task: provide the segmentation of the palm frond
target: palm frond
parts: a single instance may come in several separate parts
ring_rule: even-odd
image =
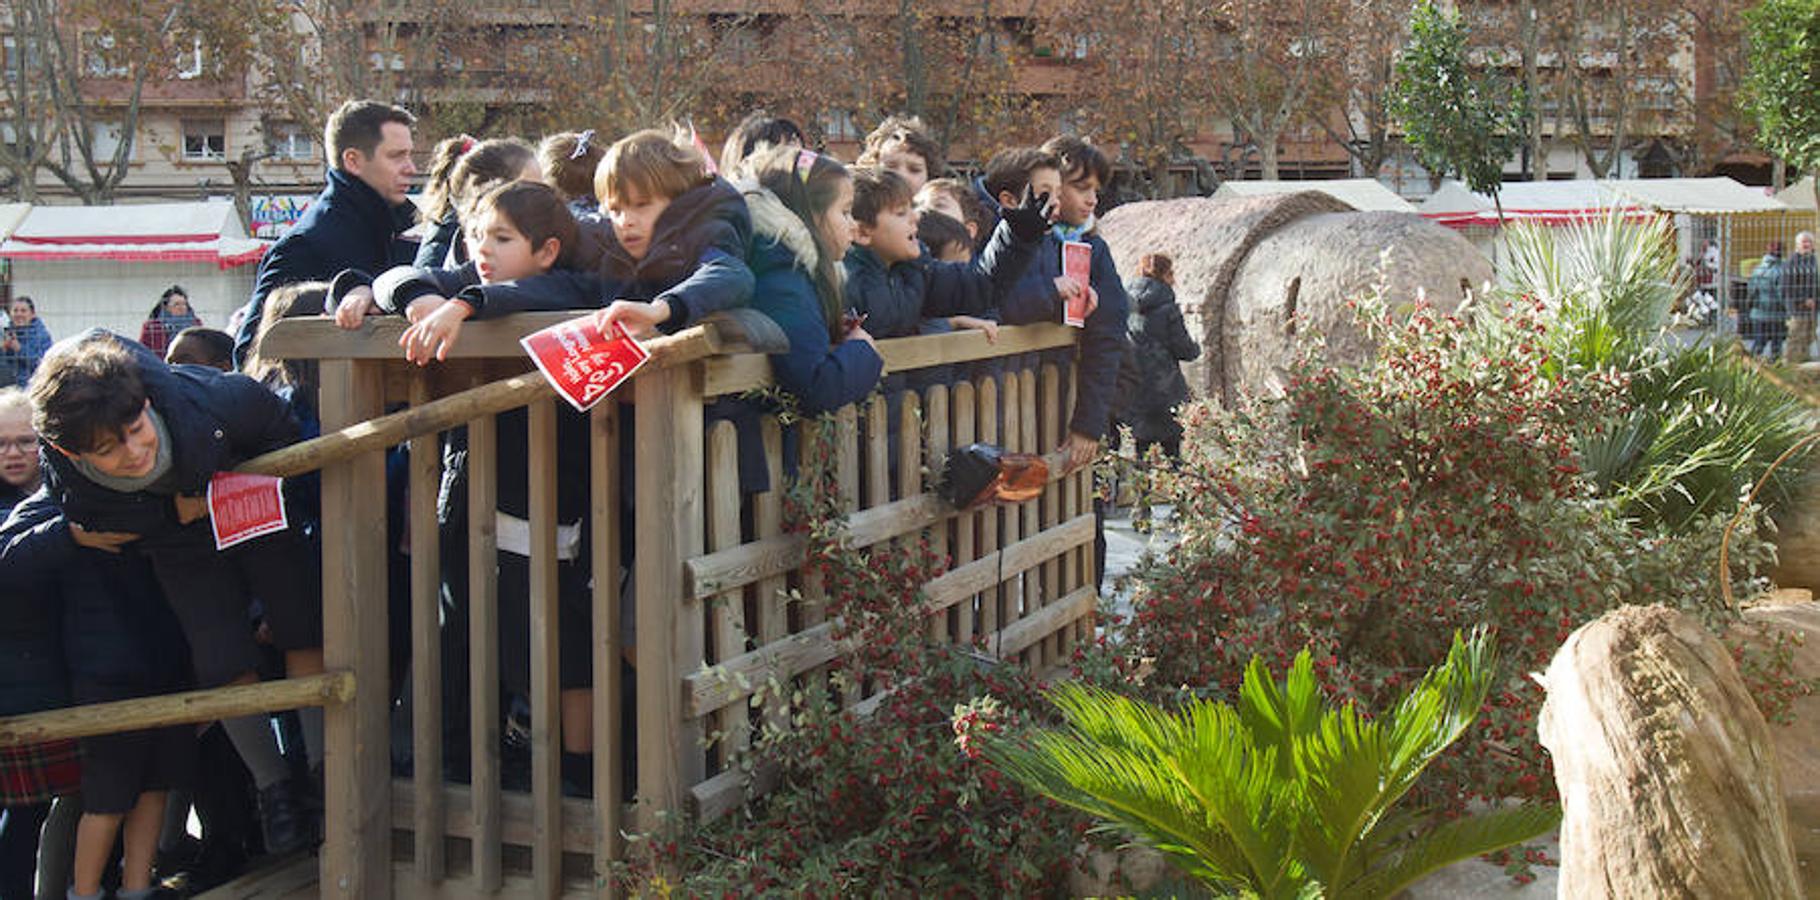
[[[1417,834],[1390,851],[1381,865],[1337,889],[1334,894],[1362,900],[1392,897],[1425,875],[1457,862],[1540,837],[1559,825],[1560,810],[1551,806],[1519,806],[1491,810],[1440,824]]]

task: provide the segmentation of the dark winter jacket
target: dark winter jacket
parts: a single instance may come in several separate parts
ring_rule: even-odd
[[[1816,314],[1815,307],[1807,305],[1820,296],[1820,274],[1816,270],[1816,259],[1814,254],[1797,252],[1790,256],[1782,267],[1782,292],[1790,318],[1813,319]]]
[[[814,416],[866,398],[877,386],[884,367],[880,355],[863,341],[850,340],[834,343],[811,274],[819,257],[817,247],[807,226],[770,192],[753,186],[746,191],[754,233],[748,263],[756,280],[753,305],[778,323],[789,339],[789,351],[770,356],[777,385],[794,397],[803,415]]]
[[[1188,334],[1172,288],[1160,281],[1145,276],[1131,282],[1128,288],[1133,307],[1128,319],[1131,347],[1120,370],[1118,417],[1137,429],[1146,417],[1170,415],[1171,410],[1188,400],[1189,390],[1178,363],[1199,358],[1200,348]],[[1151,440],[1150,436],[1140,434],[1138,439]]]
[[[18,559],[42,564],[43,556],[34,557],[27,548],[22,554],[9,556],[0,537],[0,618],[0,716],[18,715],[67,705],[69,695],[61,642],[61,606],[56,597],[43,590],[40,579],[27,577],[23,565],[11,564]],[[23,493],[0,483],[0,504],[8,515],[24,498]]]
[[[435,223],[422,240],[412,261],[412,265],[421,268],[441,268],[452,264],[458,266],[468,261],[467,245],[463,239],[461,224],[455,213],[451,211]]]
[[[1098,307],[1088,317],[1077,344],[1078,375],[1076,404],[1069,420],[1069,431],[1094,439],[1103,438],[1107,432],[1118,375],[1128,341],[1127,320],[1130,304],[1106,243],[1094,232],[1081,238],[1092,247],[1090,281],[1099,298]],[[1001,321],[1008,325],[1063,321],[1064,305],[1054,283],[1061,275],[1061,241],[1053,232],[1044,237],[1033,261],[1015,287],[1000,300]]]
[[[172,442],[173,470],[163,483],[173,492],[200,495],[215,472],[225,471],[254,456],[296,441],[300,427],[287,403],[247,376],[191,365],[168,366],[135,342],[95,328],[75,340],[104,334],[129,349],[138,362],[140,377],[152,407],[162,416]],[[71,520],[92,531],[126,532],[141,535],[140,546],[150,549],[166,542],[185,544],[213,541],[206,519],[180,526],[170,493],[118,492],[94,483],[75,469],[73,463],[59,452],[46,451],[44,471],[51,501]]]
[[[388,274],[375,281],[375,293],[382,308],[395,313],[417,297],[433,294],[461,298],[475,308],[474,318],[492,318],[523,311],[600,308],[617,299],[666,300],[672,313],[660,330],[672,334],[713,312],[745,305],[752,294],[753,278],[744,258],[752,226],[739,192],[718,178],[678,196],[660,215],[645,258],[635,261],[613,237],[605,220],[580,220],[581,233],[566,268],[513,282],[482,286],[472,265],[444,271],[418,269],[414,275]],[[398,281],[382,294],[381,285],[389,277]]]
[[[127,696],[181,689],[187,682],[188,656],[182,632],[160,589],[146,557],[131,545],[114,554],[80,547],[69,538],[62,514],[47,489],[41,489],[16,507],[0,527],[0,578],[8,587],[0,602],[7,605],[8,631],[18,629],[26,616],[53,641],[36,661],[41,677],[49,675],[53,659],[57,670],[48,683],[38,682],[35,692],[44,709],[68,703],[65,678]],[[0,660],[0,711],[27,688],[9,677],[32,662],[9,655]]]
[[[413,261],[419,245],[399,236],[414,224],[416,206],[409,202],[390,207],[379,193],[355,176],[331,168],[325,188],[292,229],[268,251],[260,265],[251,299],[244,308],[245,315],[235,338],[234,362],[241,365],[255,338],[267,295],[283,285],[306,281],[327,281],[346,268],[378,273]]]
[[[40,362],[53,344],[52,336],[42,319],[35,318],[27,325],[22,327],[6,325],[6,334],[19,343],[19,349],[7,354],[12,365],[14,378],[13,383],[25,388]]]
[[[1002,223],[995,228],[984,251],[971,263],[943,262],[927,256],[889,266],[867,247],[853,246],[844,260],[846,279],[845,294],[848,306],[867,316],[865,329],[878,339],[917,335],[924,319],[962,315],[983,316],[995,308],[998,296],[1010,290],[1028,267],[1040,241],[1017,241],[1008,226]]]
[[[1783,321],[1787,316],[1783,290],[1783,265],[1773,254],[1766,254],[1753,271],[1747,282],[1746,297],[1751,320],[1760,323]]]

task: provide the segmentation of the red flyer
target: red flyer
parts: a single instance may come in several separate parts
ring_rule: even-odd
[[[212,478],[206,491],[212,530],[218,550],[224,550],[237,544],[288,528],[288,520],[282,493],[282,478],[267,476],[219,471]]]
[[[1091,288],[1091,265],[1092,249],[1090,244],[1084,242],[1066,241],[1061,244],[1062,261],[1062,274],[1076,281],[1083,290],[1068,302],[1064,314],[1064,324],[1074,327],[1083,327],[1088,313],[1088,292]]]
[[[603,336],[594,325],[594,316],[588,315],[555,325],[522,338],[521,344],[540,370],[562,396],[578,410],[585,412],[634,374],[649,359],[649,353],[618,324],[614,323],[612,336]]]

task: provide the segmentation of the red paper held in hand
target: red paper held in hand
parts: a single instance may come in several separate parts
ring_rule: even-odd
[[[604,336],[595,328],[591,314],[552,326],[522,338],[521,345],[561,396],[579,411],[587,411],[635,373],[649,358],[649,353],[615,321],[612,336]]]
[[[1064,325],[1083,328],[1088,314],[1088,298],[1090,289],[1092,248],[1090,244],[1084,242],[1066,241],[1061,244],[1062,259],[1061,263],[1063,276],[1073,279],[1082,289],[1068,301],[1064,313]]]
[[[212,531],[218,550],[224,550],[237,544],[265,535],[284,530],[289,526],[282,493],[282,479],[269,476],[227,472],[220,472],[213,476],[207,488],[207,497]]]

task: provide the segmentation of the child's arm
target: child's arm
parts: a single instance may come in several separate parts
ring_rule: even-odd
[[[1002,298],[1012,293],[1033,260],[1048,226],[1048,195],[1032,197],[1027,195],[1021,206],[1005,210],[982,252],[973,261],[966,263],[946,263],[925,258],[926,284],[923,309],[924,316],[981,316],[994,309]]]
[[[780,387],[795,397],[803,414],[812,416],[831,411],[869,396],[876,387],[883,372],[883,360],[866,340],[855,338],[831,345],[827,329],[810,310],[791,311],[771,314],[789,338],[789,352],[771,355],[774,374]]]
[[[473,309],[473,319],[495,318],[519,312],[580,310],[597,308],[611,295],[614,286],[608,285],[598,274],[567,269],[553,269],[543,274],[508,282],[469,285],[447,296],[467,302]]]
[[[909,290],[899,290],[886,267],[861,261],[850,253],[847,262],[843,262],[847,277],[843,293],[850,306],[866,315],[867,331],[881,338],[894,338],[916,335],[923,317],[924,298]]]
[[[8,584],[46,580],[53,575],[58,567],[71,562],[77,545],[72,538],[69,525],[61,510],[50,498],[47,485],[18,504],[0,527],[0,580]]]
[[[373,281],[374,300],[383,311],[393,314],[405,314],[413,302],[424,297],[451,298],[464,288],[481,283],[477,269],[472,262],[456,268],[422,268],[407,266],[393,267]]]
[[[658,327],[665,333],[675,333],[714,312],[748,305],[756,279],[745,261],[752,234],[750,213],[742,194],[725,180],[716,178],[708,186],[696,189],[710,191],[711,212],[699,227],[706,230],[692,239],[701,249],[695,270],[673,286],[659,293],[653,300],[662,300],[669,306],[670,316]]]

